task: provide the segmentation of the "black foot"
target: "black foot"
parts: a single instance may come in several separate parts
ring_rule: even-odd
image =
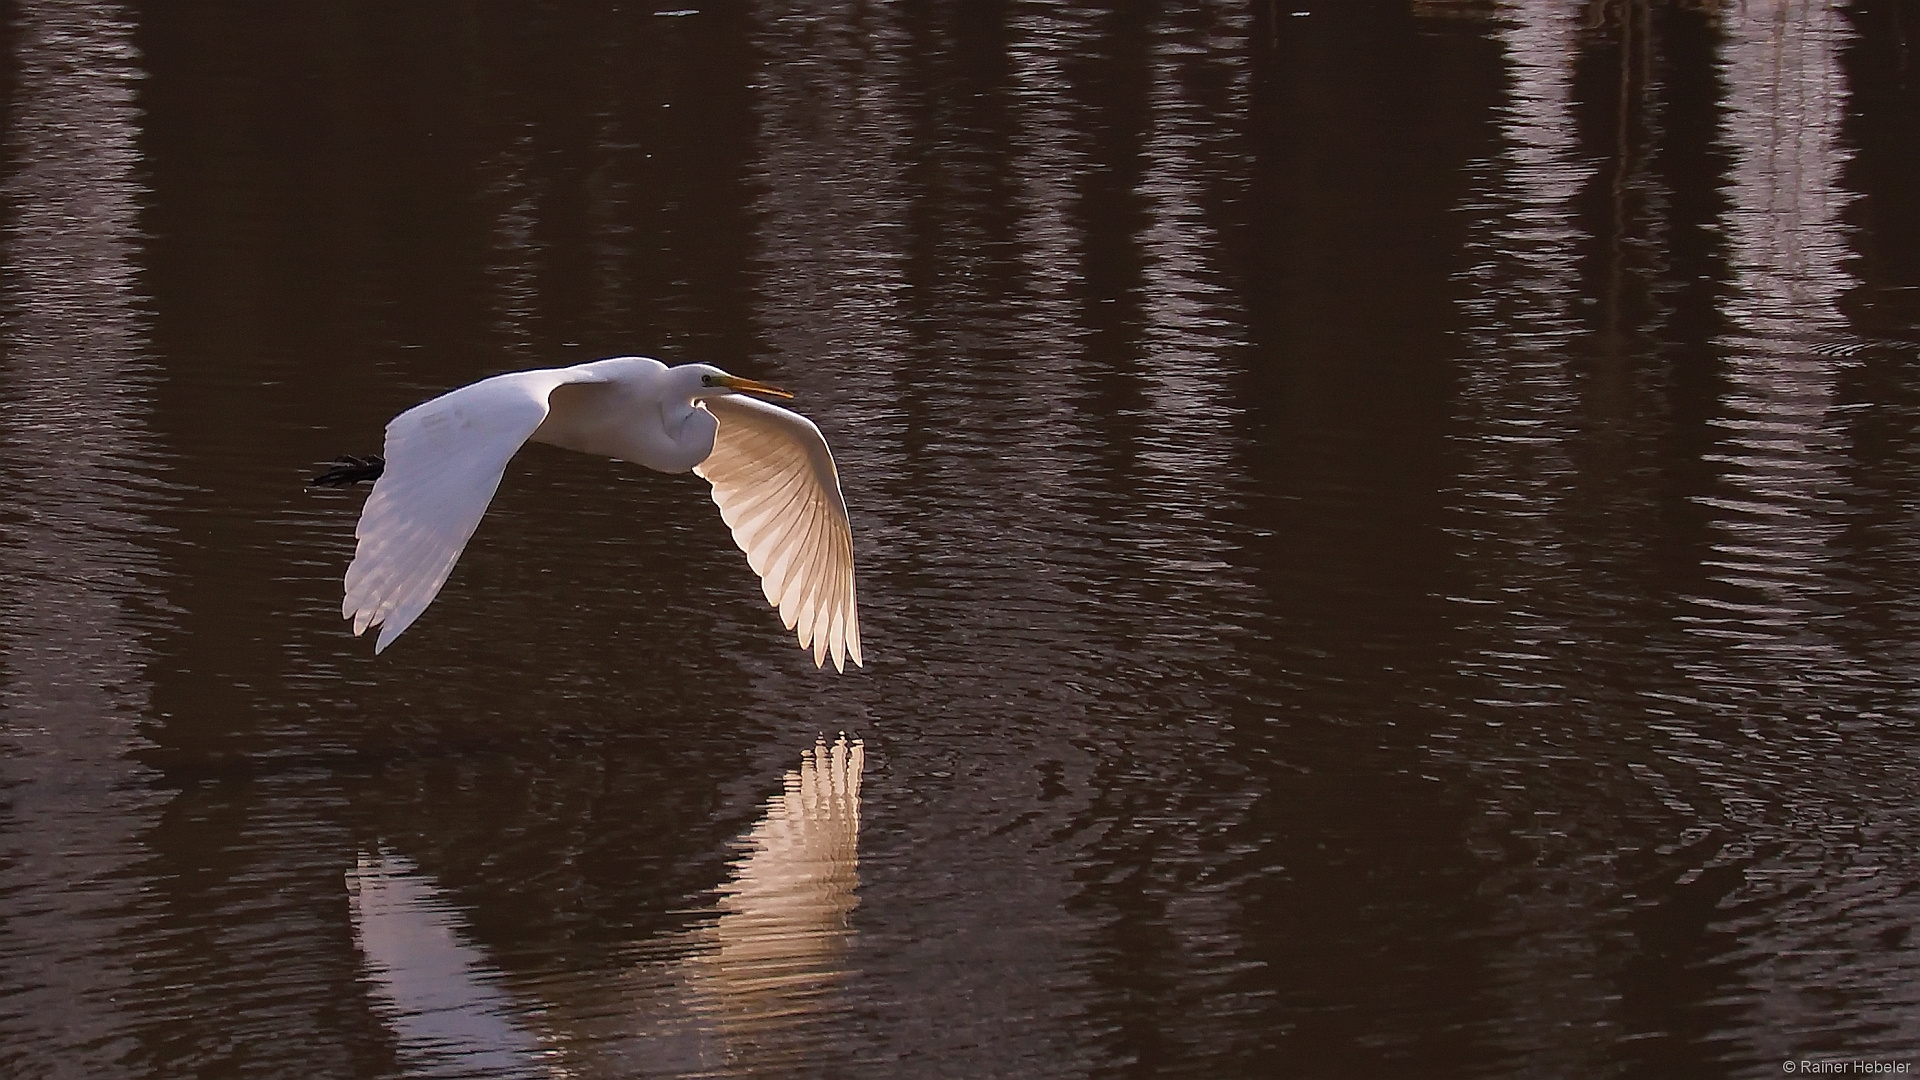
[[[310,480],[311,486],[344,487],[363,481],[377,480],[384,472],[384,459],[378,455],[359,457],[348,455],[333,459],[330,468]]]

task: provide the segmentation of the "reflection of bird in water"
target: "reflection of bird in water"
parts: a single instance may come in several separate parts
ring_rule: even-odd
[[[374,651],[382,651],[414,622],[438,594],[494,496],[509,460],[530,440],[626,461],[668,473],[695,472],[711,483],[713,499],[783,621],[821,665],[829,655],[840,671],[847,659],[861,665],[850,526],[832,456],[818,428],[803,416],[745,394],[792,397],[785,391],[702,364],[667,366],[649,358],[619,357],[563,368],[510,373],[470,384],[405,411],[387,425],[384,457],[342,458],[313,482],[328,487],[376,479],[358,525],[356,555],[346,574],[343,616],[352,620],[355,635],[380,625]]]
[[[859,792],[864,763],[864,745],[841,738],[830,746],[821,741],[803,755],[800,769],[786,773],[783,792],[770,798],[766,815],[741,841],[742,857],[719,903],[720,917],[710,930],[712,950],[695,954],[702,966],[703,990],[714,998],[714,1006],[735,1013],[772,1012],[773,999],[793,998],[793,1004],[818,991],[819,968],[845,945],[848,915],[856,904]]]
[[[457,928],[458,913],[407,859],[382,853],[361,856],[346,876],[355,941],[367,966],[371,987],[400,1043],[400,1062],[412,1076],[467,1074],[497,1076],[544,1075],[532,1065],[540,1056],[538,1040],[518,1021],[519,1007],[499,983],[481,950],[468,942]]]
[[[825,1026],[850,935],[849,915],[856,903],[859,797],[865,752],[860,741],[842,738],[804,750],[799,768],[787,772],[761,819],[738,841],[740,854],[715,906],[717,919],[666,940],[645,944],[623,969],[499,974],[458,928],[458,914],[419,871],[400,856],[363,856],[348,874],[356,939],[406,1060],[415,1069],[433,1063],[479,1075],[636,1076],[727,1069],[749,1074],[799,1060],[831,1038]]]

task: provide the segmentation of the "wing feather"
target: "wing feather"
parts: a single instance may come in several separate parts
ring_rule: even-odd
[[[521,372],[486,379],[435,398],[397,416],[386,428],[384,470],[367,500],[356,530],[356,555],[346,574],[342,614],[352,621],[355,636],[379,625],[375,653],[382,651],[421,615],[444,585],[497,490],[507,463],[547,417],[552,390],[567,383],[604,381],[604,376],[582,367]]]
[[[779,529],[783,517],[796,502],[804,497],[806,487],[798,473],[777,477],[772,483],[778,487],[763,495],[756,493],[743,499],[740,509],[739,535],[744,545],[758,544],[770,531]]]
[[[720,421],[713,453],[694,470],[713,485],[712,497],[753,570],[762,577],[764,594],[803,647],[811,649],[818,667],[830,656],[839,671],[847,660],[862,666],[850,526],[832,455],[817,427],[801,415],[756,399],[733,395],[706,399],[703,404]]]
[[[796,524],[796,533],[789,544],[789,559],[782,584],[781,614],[786,627],[793,628],[798,624],[798,633],[803,646],[811,646],[811,621],[808,617],[811,598],[821,582],[822,572],[816,556],[816,538],[822,524],[820,515],[809,513],[802,506],[792,519]]]
[[[824,634],[819,633],[816,618],[822,591],[826,584],[827,570],[821,563],[818,541],[818,518],[808,521],[809,530],[799,549],[796,597],[792,617],[785,619],[790,627],[797,627],[797,635],[803,647],[812,648],[819,664],[819,654],[826,643]]]
[[[790,575],[797,572],[797,557],[801,550],[799,544],[787,544],[773,549],[770,561],[762,571],[763,591],[769,603],[777,608],[781,607]],[[751,531],[744,529],[736,532],[736,540],[745,551],[769,547],[779,539],[779,530],[782,525],[781,518],[772,518]],[[794,624],[794,619],[785,617],[783,611],[783,622],[790,629]]]

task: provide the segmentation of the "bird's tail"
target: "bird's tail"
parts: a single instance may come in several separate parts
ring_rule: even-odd
[[[383,474],[385,462],[380,455],[369,455],[362,457],[344,455],[333,460],[329,468],[309,481],[311,486],[332,487],[346,487],[362,481],[375,481]]]

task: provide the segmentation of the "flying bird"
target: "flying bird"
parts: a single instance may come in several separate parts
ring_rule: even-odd
[[[375,480],[358,523],[356,554],[346,573],[343,612],[357,636],[378,625],[377,654],[417,620],[442,588],[499,486],[507,463],[528,440],[626,461],[667,473],[692,471],[711,483],[714,502],[782,620],[821,667],[829,656],[841,672],[847,659],[861,666],[851,530],[832,455],[818,427],[799,414],[748,394],[792,398],[783,390],[703,364],[668,366],[649,357],[618,357],[567,367],[502,374],[462,387],[399,414],[386,427],[383,456],[342,457],[312,482],[330,487]]]

